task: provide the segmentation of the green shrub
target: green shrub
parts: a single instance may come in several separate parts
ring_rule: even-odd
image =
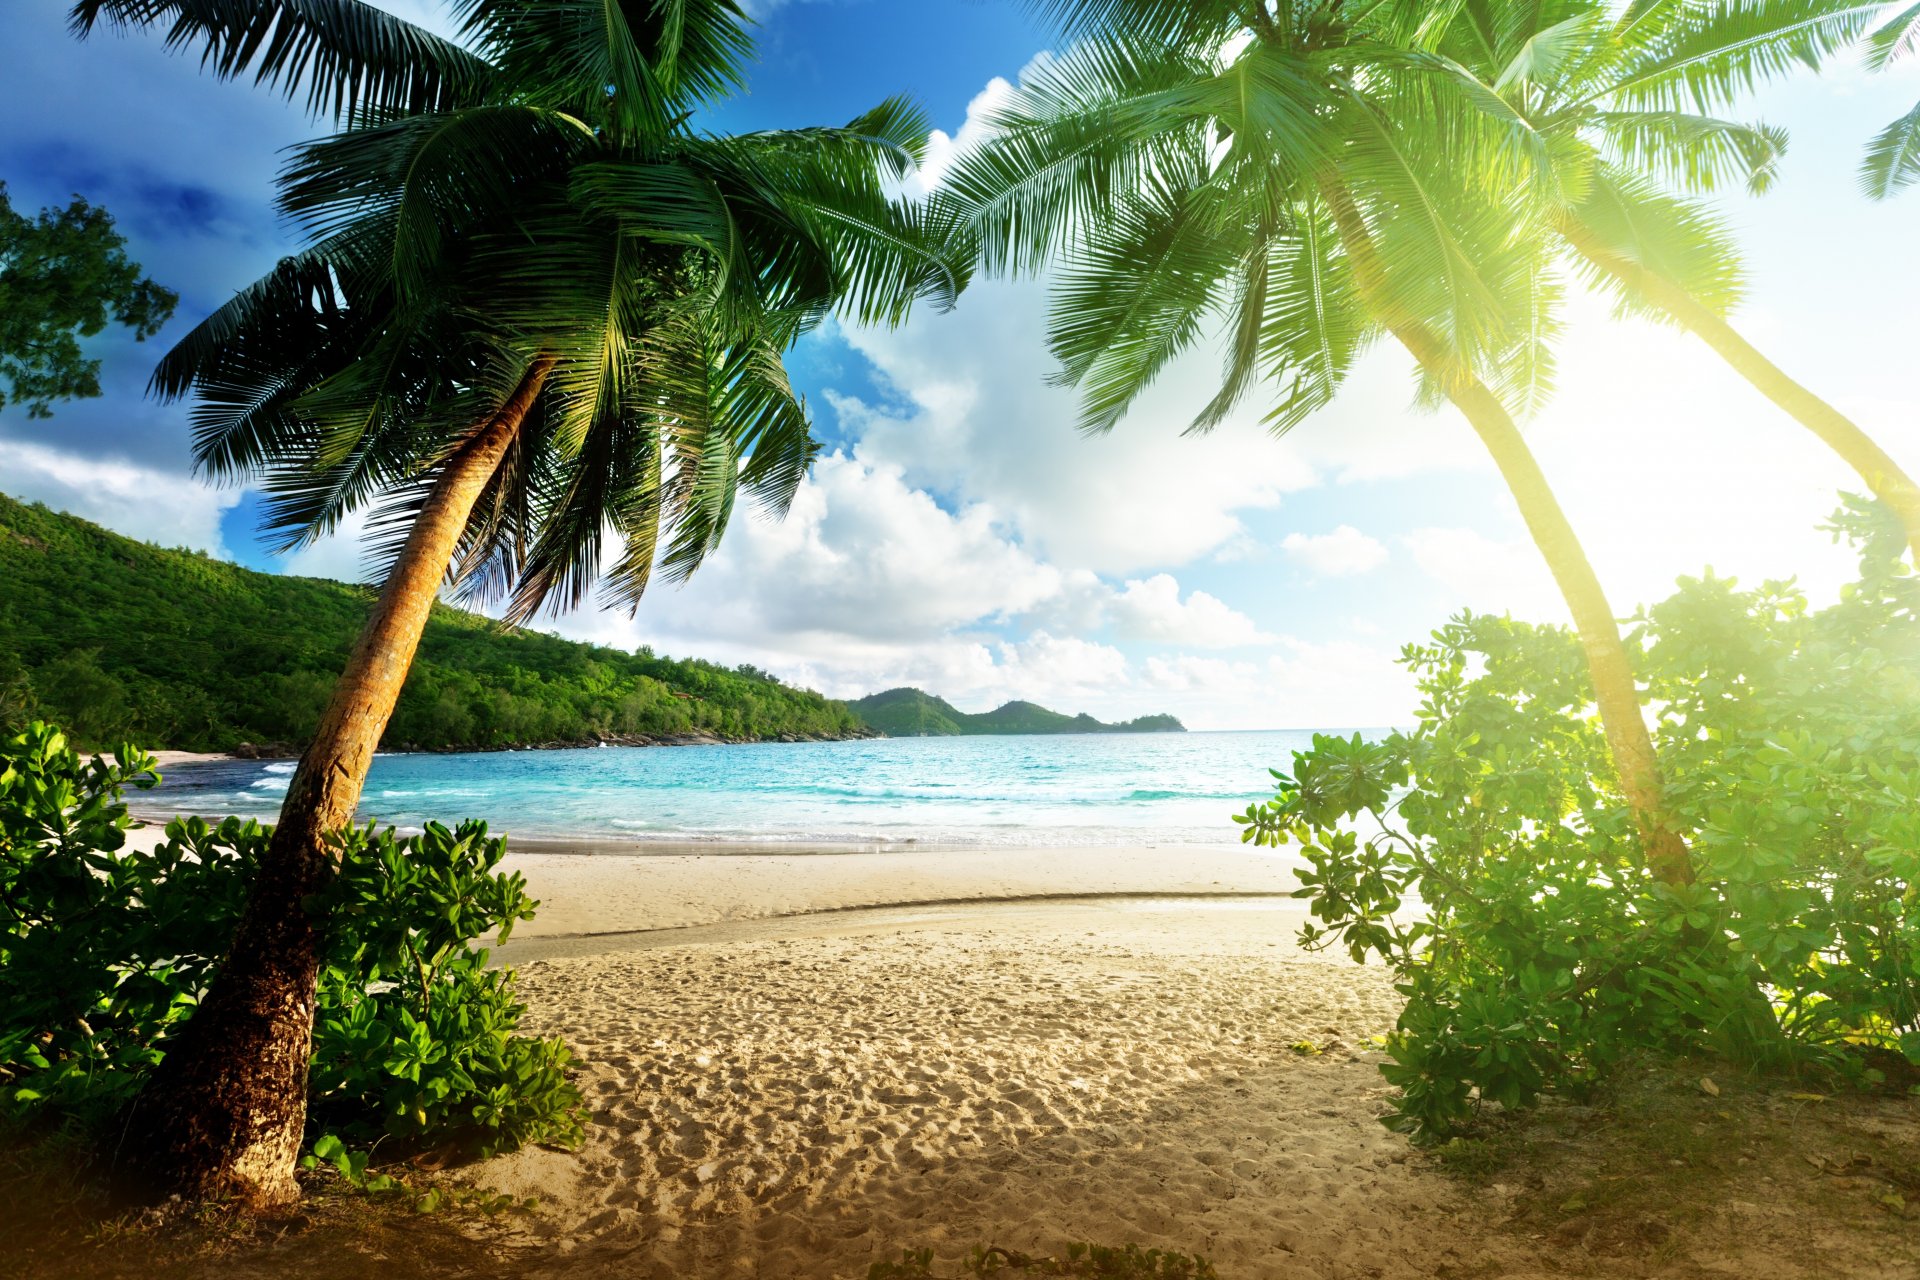
[[[453,831],[431,823],[421,835],[397,842],[390,832],[354,831],[346,842],[341,871],[327,893],[331,934],[319,985],[311,1082],[314,1122],[354,1144],[390,1137],[412,1144],[452,1145],[486,1155],[535,1142],[573,1143],[580,1138],[579,1093],[564,1078],[571,1054],[558,1039],[536,1040],[515,1034],[524,1008],[514,997],[512,971],[486,968],[488,953],[470,943],[493,928],[504,943],[516,922],[534,916],[522,876],[496,872],[506,841],[488,838],[486,824],[468,820]]]
[[[1587,1085],[1634,1049],[1714,1052],[1750,1064],[1819,1064],[1860,1073],[1896,1054],[1920,1063],[1920,582],[1900,561],[1901,539],[1876,510],[1852,502],[1834,524],[1862,548],[1862,575],[1833,607],[1813,611],[1792,583],[1770,582],[1750,592],[1715,576],[1683,580],[1677,595],[1639,615],[1633,636],[1676,828],[1688,834],[1698,881],[1682,888],[1657,884],[1640,865],[1628,810],[1616,789],[1576,639],[1565,630],[1465,614],[1404,655],[1425,696],[1416,729],[1375,742],[1319,737],[1278,778],[1277,797],[1238,816],[1248,841],[1300,844],[1307,864],[1299,893],[1313,913],[1302,940],[1386,961],[1407,999],[1382,1071],[1402,1092],[1388,1124],[1427,1139],[1454,1133],[1486,1101],[1525,1106],[1545,1087]]]
[[[211,981],[237,924],[249,879],[271,834],[254,822],[176,820],[150,855],[126,852],[122,787],[154,785],[152,757],[123,746],[112,763],[82,760],[55,730],[39,723],[0,746],[0,1115],[63,1116],[98,1125],[130,1098]],[[474,939],[495,928],[502,939],[534,910],[521,877],[497,871],[506,844],[472,821],[451,832],[438,824],[406,840],[369,828],[342,835],[340,871],[320,901],[328,925],[316,1014],[310,1112],[314,1132],[367,1146],[383,1138],[480,1153],[579,1138],[579,1096],[564,1076],[570,1055],[562,1043],[516,1035],[521,1012],[509,970],[490,970]]]

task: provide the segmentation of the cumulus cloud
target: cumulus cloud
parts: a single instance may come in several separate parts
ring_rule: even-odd
[[[1251,619],[1204,591],[1195,591],[1182,601],[1177,580],[1164,572],[1143,580],[1131,580],[1112,599],[1109,609],[1118,633],[1125,638],[1209,648],[1239,647],[1259,643],[1270,638],[1261,633]]]
[[[1046,348],[1044,283],[976,283],[953,314],[923,313],[896,331],[847,330],[847,338],[893,394],[882,404],[847,395],[833,398],[843,429],[860,438],[863,455],[898,466],[908,482],[970,502],[991,501],[1029,546],[1064,567],[1116,574],[1177,567],[1229,544],[1245,530],[1238,512],[1275,506],[1283,495],[1316,484],[1314,469],[1248,419],[1228,423],[1204,438],[1182,437],[1194,404],[1204,402],[1219,371],[1204,351],[1176,363],[1119,427],[1106,437],[1090,438],[1076,430],[1076,393],[1047,382],[1055,366]]]
[[[647,642],[732,662],[750,661],[835,696],[859,696],[890,685],[918,683],[956,701],[990,705],[1014,696],[1056,702],[1081,698],[1106,713],[1163,709],[1137,705],[1126,654],[1098,634],[1110,629],[1115,640],[1204,648],[1253,645],[1268,641],[1248,617],[1204,591],[1186,593],[1168,573],[1112,585],[1089,571],[1062,569],[1029,551],[984,502],[952,509],[905,482],[898,466],[869,462],[860,450],[822,457],[783,522],[741,516],[716,557],[684,587],[657,586],[634,619],[595,613],[572,614],[555,624],[567,635],[625,646]]]
[[[210,489],[178,474],[159,471],[124,461],[88,458],[30,443],[0,439],[0,485],[12,496],[76,514],[122,534],[167,546],[197,549],[222,558],[229,556],[220,529],[222,513],[240,499],[236,491]]]
[[[1328,533],[1312,535],[1295,532],[1288,535],[1281,544],[1287,555],[1318,576],[1333,577],[1363,574],[1386,564],[1389,554],[1384,544],[1350,525],[1343,524]]]

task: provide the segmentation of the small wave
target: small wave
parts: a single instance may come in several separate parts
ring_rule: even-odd
[[[291,775],[297,767],[297,762],[277,762],[264,766],[264,772],[277,775]]]

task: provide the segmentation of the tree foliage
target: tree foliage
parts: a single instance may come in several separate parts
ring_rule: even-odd
[[[1402,1092],[1388,1123],[1429,1138],[1455,1131],[1484,1103],[1525,1106],[1544,1088],[1593,1084],[1629,1052],[1656,1049],[1715,1052],[1745,1063],[1818,1065],[1862,1075],[1896,1060],[1920,1065],[1920,580],[1902,564],[1903,533],[1882,509],[1852,502],[1835,523],[1861,547],[1862,575],[1833,606],[1815,610],[1790,582],[1745,589],[1709,573],[1639,615],[1637,638],[1674,818],[1695,848],[1699,879],[1687,887],[1656,883],[1634,858],[1630,818],[1611,782],[1576,641],[1566,630],[1465,614],[1405,655],[1425,694],[1417,728],[1376,741],[1319,737],[1279,779],[1277,798],[1240,815],[1246,840],[1298,844],[1307,861],[1299,893],[1314,914],[1303,941],[1386,962],[1407,998],[1382,1071]]]
[[[311,732],[366,612],[366,592],[338,583],[257,573],[192,552],[163,550],[112,534],[85,521],[0,497],[0,580],[7,582],[8,606],[0,612],[0,729],[18,728],[38,716],[59,723],[83,743],[101,747],[130,738],[182,749],[223,750],[242,744],[298,744]],[[385,741],[391,748],[449,749],[592,741],[598,736],[706,733],[735,739],[857,735],[866,727],[844,704],[780,683],[765,673],[573,642],[437,605]]]
[[[271,830],[252,822],[176,819],[152,853],[129,852],[123,787],[151,787],[158,779],[151,756],[125,745],[109,760],[82,760],[50,726],[36,724],[0,745],[0,1116],[72,1118],[89,1127],[102,1123],[133,1098],[218,972]],[[370,827],[341,835],[341,871],[318,904],[328,921],[310,1081],[312,1132],[363,1146],[382,1140],[475,1153],[578,1139],[580,1094],[565,1079],[570,1056],[561,1042],[522,1037],[512,971],[491,968],[475,940],[492,929],[501,941],[535,910],[520,876],[498,872],[505,844],[473,821],[451,830],[437,824],[406,840]]]
[[[178,295],[143,276],[141,267],[127,256],[126,243],[107,211],[75,195],[65,208],[46,208],[31,218],[13,208],[4,183],[0,185],[0,404],[23,404],[30,417],[49,417],[55,401],[99,396],[100,359],[88,359],[80,340],[98,335],[111,323],[127,327],[139,341],[155,335],[172,315]]]

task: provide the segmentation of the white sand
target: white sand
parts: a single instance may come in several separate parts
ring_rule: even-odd
[[[897,909],[649,936],[608,955],[524,962],[521,981],[536,1024],[575,1046],[594,1120],[581,1152],[523,1151],[475,1171],[490,1186],[543,1200],[532,1232],[560,1255],[542,1273],[629,1276],[854,1277],[903,1246],[928,1246],[950,1261],[978,1243],[1051,1251],[1074,1239],[1162,1246],[1207,1254],[1227,1277],[1429,1276],[1461,1256],[1445,1218],[1460,1196],[1373,1119],[1385,1093],[1367,1038],[1390,1027],[1396,1000],[1380,974],[1299,954],[1289,942],[1301,916],[1289,903],[1187,899]]]
[[[1219,847],[1063,848],[1006,848],[848,853],[742,853],[701,846],[700,851],[620,856],[511,852],[507,866],[524,874],[541,905],[535,920],[521,927],[517,936],[577,935],[666,928],[873,906],[1096,895],[1209,895],[1286,894],[1296,887],[1291,859],[1227,844]]]
[[[161,770],[180,765],[236,759],[231,754],[222,752],[198,752],[175,750],[160,750],[151,752]]]
[[[473,1171],[488,1186],[541,1200],[528,1232],[542,1245],[541,1275],[861,1277],[872,1262],[923,1245],[950,1262],[978,1243],[1050,1252],[1077,1238],[1203,1252],[1232,1277],[1428,1276],[1458,1255],[1459,1233],[1443,1229],[1458,1194],[1373,1119],[1385,1094],[1368,1038],[1389,1028],[1397,1004],[1381,973],[1300,953],[1292,941],[1302,918],[1286,860],[1245,848],[615,856],[515,855],[543,907],[540,921],[500,951],[519,970],[532,1024],[574,1046],[593,1120],[581,1151],[526,1150]]]

